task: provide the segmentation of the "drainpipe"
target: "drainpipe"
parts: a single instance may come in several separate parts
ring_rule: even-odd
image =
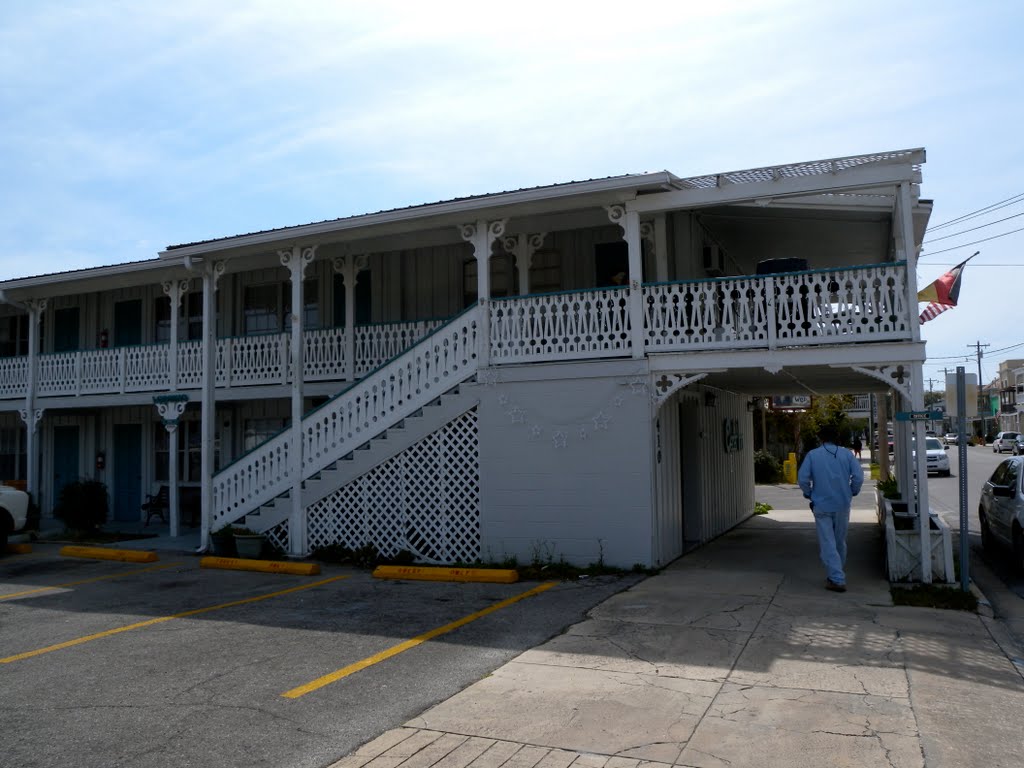
[[[225,261],[205,262],[202,273],[203,285],[203,361],[201,413],[201,523],[199,552],[205,552],[209,547],[209,536],[213,513],[213,486],[216,416],[215,388],[216,384],[216,329],[215,300],[218,281],[225,271]]]
[[[26,393],[25,408],[19,413],[26,426],[26,446],[27,470],[26,487],[31,499],[39,503],[39,486],[38,453],[36,442],[38,427],[43,414],[42,409],[36,409],[36,397],[39,341],[39,327],[42,314],[47,305],[47,299],[30,299],[25,302],[29,320],[28,356],[26,374]]]

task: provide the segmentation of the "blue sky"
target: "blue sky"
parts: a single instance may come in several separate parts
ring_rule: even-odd
[[[4,0],[0,9],[0,279],[149,258],[168,245],[473,194],[614,174],[667,169],[682,176],[909,147],[927,148],[922,195],[935,200],[933,223],[941,223],[1024,192],[1021,82],[1024,66],[1015,35],[1024,27],[1024,6],[1011,2],[644,2],[396,2],[152,2]],[[929,252],[1024,227],[1024,216],[926,247],[917,275],[922,287],[978,248],[983,252],[965,272],[959,306],[924,325],[931,377],[967,358],[969,372],[977,368],[967,344],[990,343],[982,370],[987,380],[1001,359],[1024,356],[1019,320],[1024,232],[930,257]],[[1023,202],[961,228],[1024,212]]]

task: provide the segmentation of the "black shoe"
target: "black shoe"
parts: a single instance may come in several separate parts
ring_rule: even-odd
[[[845,584],[838,584],[827,578],[825,588],[828,590],[836,592],[847,592]]]

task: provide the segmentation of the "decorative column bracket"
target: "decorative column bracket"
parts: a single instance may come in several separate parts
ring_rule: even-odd
[[[189,401],[189,395],[182,393],[180,394],[171,394],[154,396],[153,399],[154,404],[163,423],[168,432],[173,432],[176,428],[181,417]]]
[[[691,384],[705,378],[711,371],[694,374],[663,374],[652,382],[652,399],[656,407],[662,406],[671,395]]]
[[[852,370],[880,381],[897,391],[906,398],[908,402],[912,400],[912,379],[909,367],[901,364],[897,365],[871,367],[863,366],[848,366]],[[832,365],[833,368],[842,368],[847,366],[839,365]]]
[[[543,245],[548,233],[542,232],[540,233],[512,235],[504,237],[502,243],[504,250],[514,256],[516,268],[519,276],[519,295],[525,295],[529,293],[529,271],[532,266],[533,256]]]
[[[316,254],[317,246],[311,246],[299,247],[298,246],[291,248],[278,250],[278,254],[281,264],[293,272],[293,275],[297,269],[300,280],[304,278],[306,268],[313,260]]]
[[[33,409],[31,415],[31,421],[28,409],[22,408],[19,412],[20,417],[28,429],[29,429],[34,433],[38,430],[38,426],[43,417],[45,409]]]
[[[212,276],[213,282],[213,289],[217,290],[220,278],[226,273],[226,261],[224,260],[211,262],[208,267],[209,274]]]

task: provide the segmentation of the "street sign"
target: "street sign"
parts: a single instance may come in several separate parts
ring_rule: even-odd
[[[904,411],[896,413],[896,421],[913,421],[911,422],[924,421],[941,420],[944,414],[940,411]]]
[[[971,418],[978,416],[978,405],[977,374],[964,374],[964,383],[965,411],[962,415]],[[961,415],[957,408],[957,377],[955,373],[946,375],[946,394],[947,416],[955,420]]]

